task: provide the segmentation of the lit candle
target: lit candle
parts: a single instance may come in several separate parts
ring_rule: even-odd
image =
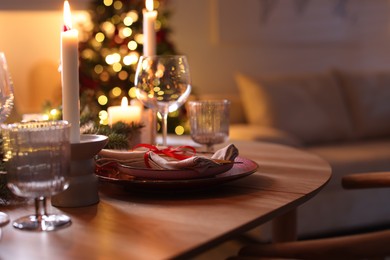
[[[145,3],[146,7],[147,8],[143,10],[143,33],[144,37],[143,50],[143,55],[146,56],[151,56],[156,54],[156,42],[155,23],[157,16],[157,11],[153,11],[153,0],[146,0]]]
[[[129,106],[128,103],[128,99],[125,97],[123,97],[121,102],[121,106],[113,106],[109,107],[107,111],[108,113],[108,119],[109,125],[112,125],[120,121],[128,124],[135,123],[140,123],[142,110],[140,106],[135,105],[133,106]]]
[[[72,25],[70,7],[67,0],[64,3],[64,23],[63,30],[61,33],[61,64],[62,94],[62,98],[63,120],[68,121],[71,125],[71,133],[70,137],[71,143],[80,143],[80,125],[79,90],[79,78],[78,65],[79,61],[78,56],[78,31],[72,28]]]

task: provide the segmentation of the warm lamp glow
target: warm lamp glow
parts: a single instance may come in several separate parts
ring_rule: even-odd
[[[68,30],[72,29],[72,16],[71,14],[69,2],[66,0],[64,2],[63,18],[64,20],[64,25],[67,29]]]
[[[145,6],[146,4],[146,8],[149,12],[153,11],[153,0],[146,0]]]

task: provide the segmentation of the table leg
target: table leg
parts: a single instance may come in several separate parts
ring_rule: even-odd
[[[297,211],[298,210],[294,209],[276,218],[272,221],[272,238],[273,242],[281,242],[292,241],[297,240]]]

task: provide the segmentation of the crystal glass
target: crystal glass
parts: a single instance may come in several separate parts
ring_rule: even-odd
[[[206,100],[204,101],[190,101],[188,104],[189,119],[190,123],[191,138],[197,143],[206,145],[207,149],[207,152],[213,152],[214,148],[213,149],[214,144],[222,143],[227,141],[229,134],[229,123],[230,105],[230,101],[226,100]]]
[[[3,123],[7,119],[10,114],[13,107],[14,97],[13,90],[13,86],[6,59],[4,52],[0,52],[0,123]],[[8,215],[0,211],[0,227],[8,223],[9,219]]]
[[[19,229],[25,230],[42,231],[51,231],[68,225],[72,222],[68,216],[60,214],[48,214],[46,210],[46,198],[61,192],[68,187],[68,178],[70,167],[70,124],[65,121],[44,121],[40,122],[29,122],[5,125],[1,125],[3,138],[4,159],[6,163],[6,168],[8,176],[8,186],[13,193],[22,197],[35,198],[35,214],[19,218],[13,222],[13,226]]]
[[[163,145],[167,146],[167,119],[168,113],[176,110],[185,103],[191,92],[191,82],[188,62],[186,57],[182,55],[164,55],[160,56],[142,56],[139,60],[135,76],[136,96],[145,106],[156,110],[161,114],[162,118]]]

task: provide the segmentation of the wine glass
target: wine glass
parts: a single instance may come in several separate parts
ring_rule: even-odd
[[[3,52],[0,52],[0,123],[4,122],[10,114],[13,107],[14,96],[13,93],[13,85],[9,71],[5,55]],[[9,221],[9,216],[1,211],[0,213],[0,227],[8,223]]]
[[[65,121],[43,121],[41,122],[28,122],[5,125],[1,125],[3,139],[4,159],[8,176],[8,188],[15,194],[22,197],[33,197],[35,200],[35,214],[19,218],[12,223],[14,227],[22,230],[43,231],[51,231],[68,225],[72,222],[68,216],[60,214],[48,214],[46,210],[46,198],[52,195],[58,194],[67,188],[69,184],[70,156],[70,124]]]
[[[226,100],[205,100],[203,101],[190,101],[188,104],[189,119],[190,123],[191,138],[196,142],[200,144],[205,144],[209,153],[214,151],[213,144],[218,144],[227,141],[229,134],[229,123],[230,105],[230,101]]]
[[[176,110],[185,103],[191,92],[191,82],[188,62],[186,56],[180,55],[160,55],[155,56],[141,56],[136,71],[135,78],[136,96],[145,106],[156,110],[161,114],[162,118],[163,147],[167,145],[167,119],[168,113]]]

